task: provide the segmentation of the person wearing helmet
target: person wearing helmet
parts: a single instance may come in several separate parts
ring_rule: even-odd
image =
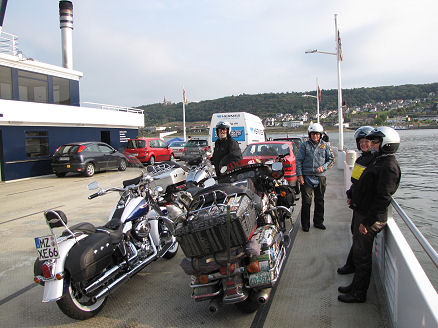
[[[314,202],[315,206],[313,219],[314,227],[324,230],[327,228],[323,225],[324,217],[324,195],[326,188],[326,171],[334,165],[334,154],[332,149],[327,143],[322,140],[323,128],[321,124],[317,123],[309,124],[308,133],[310,139],[301,144],[296,157],[296,170],[302,195],[301,224],[303,231],[308,232],[310,227],[310,209],[312,201],[312,196],[314,195]]]
[[[362,126],[355,131],[354,136],[358,150],[361,151],[361,155],[357,158],[352,172],[351,181],[352,183],[349,189],[346,193],[347,195],[347,204],[350,205],[351,197],[355,185],[359,180],[363,172],[368,165],[374,160],[374,156],[371,152],[371,141],[368,139],[366,139],[366,135],[374,129],[373,127],[369,126]],[[345,265],[337,269],[338,274],[347,274],[354,273],[354,265],[352,255],[352,248],[351,246]],[[351,226],[351,231],[353,234],[353,229],[355,218],[355,211],[353,211]]]
[[[371,141],[371,152],[375,154],[375,158],[362,173],[351,194],[350,206],[355,212],[355,218],[353,230],[353,259],[355,270],[351,285],[338,287],[340,294],[337,300],[347,303],[360,303],[365,302],[370,280],[372,268],[372,249],[375,236],[385,227],[387,218],[387,209],[390,204],[392,197],[399,185],[401,177],[400,168],[395,156],[400,144],[400,138],[397,132],[389,127],[378,127],[367,134],[366,138]]]
[[[217,178],[221,175],[220,171],[221,167],[226,165],[232,162],[238,161],[242,159],[241,151],[238,143],[231,136],[230,132],[231,128],[231,124],[228,122],[222,121],[217,123],[216,128],[216,133],[218,138],[215,142],[214,151],[212,156],[210,159],[215,168]]]

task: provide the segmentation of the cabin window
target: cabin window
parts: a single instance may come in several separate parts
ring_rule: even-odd
[[[49,156],[49,152],[48,131],[25,131],[25,145],[26,157],[31,158],[45,156]]]
[[[43,103],[48,103],[48,79],[47,75],[36,73],[29,72],[21,70],[18,70],[19,97],[19,100]]]
[[[3,99],[8,99],[8,100],[12,99],[12,81],[11,68],[2,66],[0,66],[0,98]]]
[[[53,93],[54,103],[57,104],[70,105],[70,87],[69,80],[63,78],[53,77]]]

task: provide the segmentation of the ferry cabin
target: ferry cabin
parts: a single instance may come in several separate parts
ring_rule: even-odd
[[[89,107],[80,107],[79,83],[82,73],[71,69],[39,62],[16,55],[0,53],[0,161],[1,181],[5,181],[41,175],[51,174],[50,158],[59,146],[65,143],[83,141],[102,141],[108,143],[114,148],[120,150],[125,148],[127,140],[138,136],[138,128],[144,126],[144,118],[142,110],[130,108],[95,104]]]

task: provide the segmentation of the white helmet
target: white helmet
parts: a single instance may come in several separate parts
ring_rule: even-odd
[[[324,133],[323,126],[321,124],[317,123],[313,123],[309,125],[308,130],[309,137],[310,137],[310,133],[320,133],[322,137],[323,131]]]
[[[382,153],[389,154],[396,153],[399,147],[400,143],[400,137],[398,133],[394,129],[389,127],[383,126],[384,127],[379,127],[373,130],[367,134],[366,138],[371,140],[375,139],[379,139],[381,142],[379,149]]]

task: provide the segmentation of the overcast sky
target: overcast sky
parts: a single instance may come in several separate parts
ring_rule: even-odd
[[[243,94],[314,91],[318,77],[321,89],[337,89],[336,56],[320,54],[305,54],[306,49],[336,52],[334,14],[338,14],[338,25],[342,41],[344,59],[341,66],[343,88],[367,87],[438,82],[438,0],[308,0],[304,1],[278,0],[153,0],[106,1],[88,0],[73,0],[74,20],[73,43],[74,69],[84,73],[80,83],[81,100],[115,105],[132,106],[161,102],[164,97],[173,102],[181,102],[183,85],[190,102]],[[17,35],[24,55],[49,64],[62,65],[61,38],[57,0],[9,0],[2,30]]]

